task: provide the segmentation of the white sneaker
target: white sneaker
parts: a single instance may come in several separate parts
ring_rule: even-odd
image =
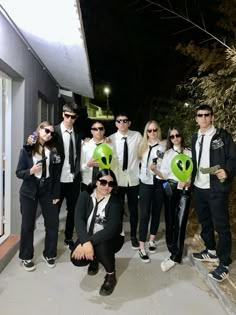
[[[165,260],[161,263],[161,268],[163,272],[167,272],[168,271],[176,265],[176,262],[175,262],[169,258]]]
[[[148,244],[149,249],[148,247],[150,253],[152,253],[152,254],[156,252],[156,243],[157,242],[153,241],[150,240]]]

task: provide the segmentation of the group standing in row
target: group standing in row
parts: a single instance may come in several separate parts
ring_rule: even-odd
[[[101,295],[110,295],[116,286],[115,265],[115,254],[122,246],[124,239],[122,228],[125,196],[129,210],[131,246],[139,252],[140,259],[144,262],[150,262],[150,253],[156,253],[156,235],[159,227],[161,210],[164,204],[166,228],[166,244],[171,256],[161,263],[161,269],[166,272],[182,261],[185,233],[192,190],[194,204],[202,229],[201,235],[207,248],[202,252],[193,254],[193,258],[203,261],[219,262],[218,267],[208,275],[218,281],[223,281],[228,275],[228,267],[230,263],[231,239],[228,204],[229,193],[236,166],[236,147],[229,133],[222,129],[215,128],[213,124],[214,118],[212,108],[204,104],[197,108],[195,119],[200,128],[197,134],[193,134],[192,152],[185,145],[184,137],[178,127],[169,128],[167,140],[162,140],[160,127],[156,121],[152,120],[146,123],[143,136],[138,132],[129,129],[131,122],[126,113],[120,113],[116,117],[117,132],[108,138],[104,138],[105,128],[101,121],[93,121],[91,128],[92,138],[81,143],[81,139],[73,126],[77,116],[76,104],[66,104],[63,108],[63,122],[55,128],[55,134],[53,138],[54,127],[49,123],[37,127],[39,136],[35,145],[25,145],[21,152],[16,174],[23,182],[20,193],[22,218],[21,243],[20,258],[26,270],[34,270],[33,255],[33,232],[37,203],[41,204],[46,230],[44,258],[50,268],[55,266],[56,248],[48,253],[47,248],[51,243],[51,222],[47,216],[47,211],[55,206],[59,209],[65,197],[67,212],[64,243],[72,250],[71,259],[76,266],[89,265],[88,274],[92,275],[98,273],[98,263],[102,264],[106,271],[105,280],[100,290]],[[192,156],[194,170],[191,178],[186,182],[180,182],[173,173],[171,167],[172,158],[181,153]],[[100,170],[99,165],[93,157],[94,148],[105,142],[113,149],[112,170]],[[30,231],[30,243],[26,252],[26,231]],[[44,157],[41,147],[47,147],[47,159],[41,162]],[[34,214],[29,221],[28,216],[29,208],[35,208]],[[78,238],[75,243],[72,236],[75,224]],[[58,216],[52,229],[58,233]],[[48,171],[45,181],[42,173],[45,166]],[[215,229],[219,236],[217,246],[214,236]],[[54,193],[58,187],[60,182],[60,195]],[[138,215],[138,202],[140,209],[140,219]],[[138,225],[140,233],[137,237]],[[146,248],[147,236],[149,244]],[[51,199],[51,206],[47,205]],[[57,237],[52,241],[57,242]]]

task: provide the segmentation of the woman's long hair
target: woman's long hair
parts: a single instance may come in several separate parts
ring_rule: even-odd
[[[157,129],[158,129],[157,133],[157,137],[160,141],[162,140],[161,131],[159,124],[155,120],[151,120],[146,123],[143,134],[143,137],[139,146],[138,151],[138,158],[141,159],[143,155],[148,148],[148,135],[147,130],[151,123],[155,124]]]
[[[36,131],[38,134],[40,129],[44,129],[46,127],[53,126],[53,124],[49,121],[42,121],[38,126],[36,130]],[[41,154],[41,146],[39,140],[40,140],[38,135],[36,142],[35,145],[34,145],[32,150],[33,154],[36,153],[37,153]],[[45,142],[45,147],[46,147],[50,150],[54,147],[54,143],[53,136],[49,141]]]
[[[114,173],[111,169],[102,169],[97,173],[96,178],[93,182],[88,185],[87,190],[89,194],[93,194],[92,193],[96,187],[96,182],[101,178],[105,176],[111,176],[114,182],[114,186],[111,192],[112,194],[117,193],[118,185],[116,177]]]
[[[168,150],[172,148],[173,148],[173,144],[170,138],[170,134],[172,130],[176,130],[181,137],[181,151],[182,153],[185,148],[185,143],[183,135],[181,131],[178,127],[172,126],[174,127],[169,128],[167,137],[166,150]]]

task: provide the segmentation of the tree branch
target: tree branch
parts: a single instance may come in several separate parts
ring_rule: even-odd
[[[232,51],[232,48],[231,48],[226,44],[218,38],[211,33],[207,31],[208,30],[204,28],[194,22],[188,18],[188,17],[173,10],[172,7],[170,9],[166,7],[159,3],[157,3],[151,0],[144,0],[147,2],[152,5],[157,6],[163,10],[164,11],[168,12],[185,21],[191,24],[195,27],[197,28],[208,35],[219,43],[223,46],[227,48],[228,50]],[[205,24],[203,24],[204,26],[205,28]]]

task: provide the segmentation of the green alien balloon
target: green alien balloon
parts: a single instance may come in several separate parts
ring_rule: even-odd
[[[177,178],[179,181],[184,182],[188,181],[190,178],[193,168],[193,166],[192,159],[188,156],[184,154],[178,154],[172,159],[171,164],[171,169],[173,173]]]
[[[94,160],[99,163],[99,168],[104,169],[108,169],[111,167],[112,155],[113,151],[112,151],[111,147],[106,144],[99,144],[95,149],[93,155]]]

